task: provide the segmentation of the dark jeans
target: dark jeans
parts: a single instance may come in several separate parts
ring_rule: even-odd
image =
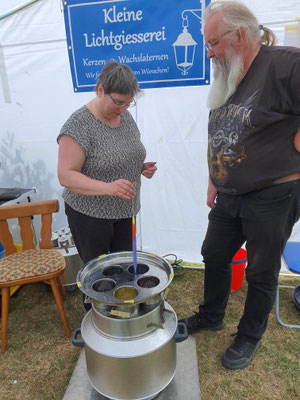
[[[300,180],[280,184],[239,196],[233,196],[220,193],[218,194],[216,207],[210,211],[208,228],[202,248],[202,253],[205,266],[204,301],[200,304],[199,309],[201,316],[213,325],[219,323],[223,320],[227,303],[231,289],[231,264],[233,256],[246,241],[246,246],[248,262],[246,269],[246,279],[248,283],[248,290],[243,315],[238,326],[239,331],[253,341],[260,340],[266,328],[269,314],[275,302],[277,284],[281,263],[281,256],[287,241],[291,234],[294,225],[299,218],[300,210]]]
[[[65,211],[68,219],[68,223],[78,252],[84,264],[100,255],[115,252],[132,250],[132,222],[131,218],[121,219],[103,219],[91,217],[76,211],[67,204],[65,204]]]

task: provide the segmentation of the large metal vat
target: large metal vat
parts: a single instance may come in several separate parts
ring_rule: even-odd
[[[87,371],[90,382],[97,391],[110,399],[119,400],[133,400],[152,399],[170,383],[174,376],[176,368],[176,341],[184,340],[187,336],[187,332],[180,332],[185,328],[184,323],[178,331],[177,316],[173,309],[164,299],[163,294],[173,278],[173,271],[171,265],[165,260],[155,255],[143,252],[137,252],[137,272],[134,271],[131,252],[121,252],[108,255],[91,261],[78,273],[78,287],[89,297],[92,304],[92,308],[83,319],[81,327],[74,332],[73,339],[73,344],[85,347]]]

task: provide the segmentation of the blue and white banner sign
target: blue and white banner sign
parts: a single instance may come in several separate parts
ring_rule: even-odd
[[[204,10],[210,1],[206,0],[111,0],[98,1],[84,0],[65,0],[64,5],[64,15],[70,64],[74,88],[76,92],[92,91],[96,84],[97,78],[103,66],[111,59],[129,66],[133,70],[141,88],[149,88],[173,86],[200,85],[208,85],[210,81],[210,65],[206,55],[202,30],[202,18]]]

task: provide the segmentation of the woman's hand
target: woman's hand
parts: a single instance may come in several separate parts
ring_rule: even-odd
[[[105,192],[106,195],[115,196],[125,199],[130,199],[134,197],[135,195],[135,190],[133,185],[130,181],[122,179],[121,179],[108,183],[106,183],[106,188]]]
[[[156,164],[156,162],[148,162],[143,164],[142,172],[141,172],[143,176],[144,176],[149,179],[151,179],[154,174],[155,173],[157,169]]]

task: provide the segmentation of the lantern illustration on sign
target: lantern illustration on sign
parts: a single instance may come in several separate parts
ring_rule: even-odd
[[[194,62],[195,50],[198,43],[194,40],[192,36],[188,31],[188,26],[189,26],[187,13],[189,13],[198,19],[202,27],[202,17],[204,10],[204,0],[200,0],[201,9],[187,9],[183,10],[181,14],[183,31],[178,37],[176,41],[172,44],[174,51],[175,59],[177,68],[181,71],[182,75],[188,75],[188,70],[193,67]],[[206,50],[203,46],[203,52]]]
[[[187,72],[193,65],[194,61],[195,49],[197,44],[190,34],[187,29],[188,24],[187,18],[183,20],[183,29],[182,33],[178,36],[177,40],[173,43],[176,65],[178,69],[182,71],[182,75],[186,75],[189,73]],[[186,25],[184,24],[186,20]]]

